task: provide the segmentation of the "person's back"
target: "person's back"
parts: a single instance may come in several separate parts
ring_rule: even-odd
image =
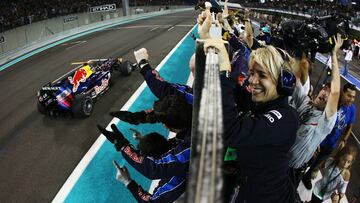
[[[187,102],[184,95],[167,95],[158,101],[154,102],[154,113],[158,121],[163,123],[166,128],[173,132],[177,133],[176,137],[182,140],[177,145],[172,147],[169,151],[157,158],[143,155],[131,145],[127,139],[118,131],[115,125],[111,126],[113,128],[113,132],[108,131],[102,127],[98,126],[99,131],[111,142],[115,144],[116,150],[120,152],[125,160],[139,172],[149,179],[162,179],[152,195],[130,178],[130,176],[126,169],[119,169],[119,173],[117,179],[125,184],[138,202],[174,202],[180,195],[184,193],[186,186],[186,175],[189,169],[190,155],[191,131],[192,105]]]

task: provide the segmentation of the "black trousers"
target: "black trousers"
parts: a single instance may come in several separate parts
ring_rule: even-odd
[[[296,190],[298,188],[299,184],[303,177],[305,173],[305,171],[308,166],[306,163],[305,165],[300,168],[296,169],[294,168],[290,168],[290,172],[289,175],[292,182]]]
[[[333,150],[333,148],[327,147],[321,147],[320,149],[320,153],[314,158],[313,158],[309,161],[310,167],[310,169],[304,174],[303,178],[307,178],[305,179],[309,180],[311,179],[311,175],[313,171],[319,167],[321,163],[329,157]]]

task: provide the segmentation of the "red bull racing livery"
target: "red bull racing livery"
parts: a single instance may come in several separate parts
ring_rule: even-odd
[[[129,76],[138,64],[133,64],[128,61],[122,61],[122,59],[113,59],[103,59],[91,60],[86,63],[76,67],[76,68],[58,79],[43,86],[37,93],[38,100],[37,105],[38,111],[43,114],[53,116],[68,112],[77,117],[87,117],[91,115],[94,107],[94,102],[110,88],[110,82],[115,72],[119,72],[125,76]]]

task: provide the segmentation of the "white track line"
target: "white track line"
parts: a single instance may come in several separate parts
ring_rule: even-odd
[[[175,27],[173,26],[171,27],[166,31],[169,31],[173,29]]]
[[[87,42],[88,41],[78,41],[77,43],[73,43],[75,44],[71,46],[66,48],[66,50],[68,50],[79,45]]]
[[[151,31],[153,31],[159,28],[160,27],[155,27],[150,30]]]
[[[183,24],[175,25],[163,24],[165,25],[146,25],[130,26],[119,27],[113,28],[108,28],[104,30],[115,30],[132,29],[147,28],[154,27],[164,28],[173,27],[171,26],[176,27],[193,27],[194,25],[187,24]]]
[[[80,177],[104,142],[106,140],[105,137],[100,134],[98,138],[76,167],[52,201],[55,203],[60,202],[64,202],[66,198]],[[134,102],[145,88],[146,86],[146,82],[143,82],[139,88],[135,92],[121,109],[122,110],[128,110],[129,108]],[[182,43],[189,34],[196,27],[194,26],[178,43],[161,62],[157,67],[156,70],[160,70],[165,63],[175,51]],[[118,123],[119,119],[113,118],[109,124],[108,123],[107,129],[110,129],[111,124]],[[153,181],[150,187],[150,191],[153,191],[158,182]]]

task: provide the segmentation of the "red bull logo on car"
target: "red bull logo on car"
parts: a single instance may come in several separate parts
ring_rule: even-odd
[[[94,89],[97,96],[99,94],[106,89],[109,85],[109,79],[105,78],[106,79],[102,79],[101,83],[102,82],[100,86],[95,86]],[[108,77],[110,78],[110,73]]]
[[[79,68],[75,73],[73,77],[68,77],[69,81],[73,86],[72,91],[75,93],[80,85],[80,82],[85,82],[86,80],[87,73],[85,69],[83,68]]]

